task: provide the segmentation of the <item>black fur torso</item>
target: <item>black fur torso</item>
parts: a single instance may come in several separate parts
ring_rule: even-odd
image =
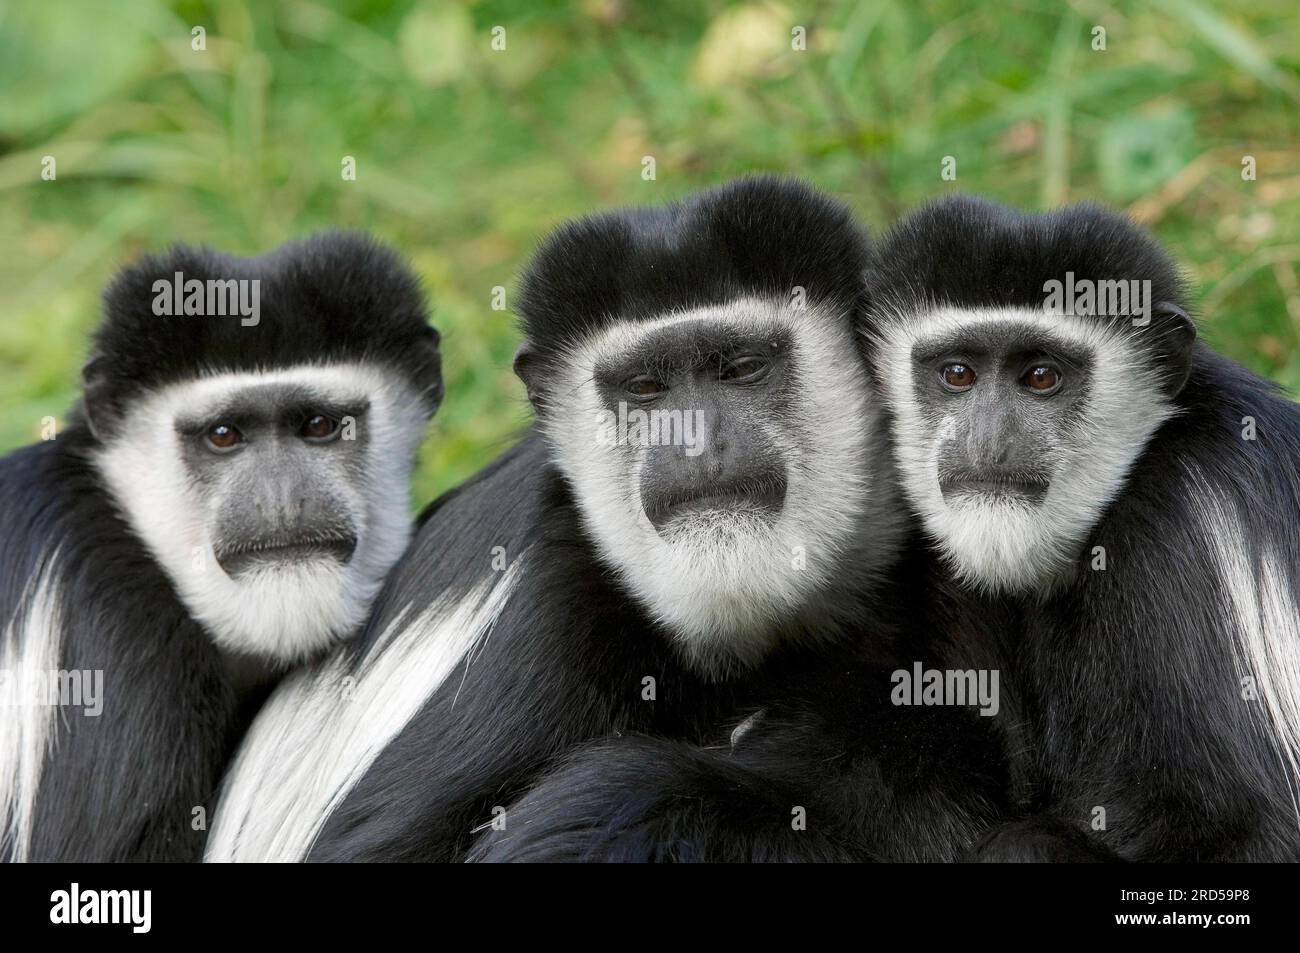
[[[5,499],[5,528],[0,537],[0,618],[19,635],[31,588],[46,560],[55,565],[62,636],[59,669],[103,671],[103,711],[94,718],[75,708],[54,709],[51,743],[41,774],[29,858],[39,861],[196,861],[202,854],[207,818],[223,766],[236,739],[240,707],[216,648],[179,602],[170,583],[117,512],[88,460],[93,441],[83,425],[72,425],[55,440],[18,450],[0,462],[0,498]]]
[[[567,487],[550,466],[542,440],[534,434],[474,480],[434,506],[403,564],[395,571],[369,632],[381,632],[393,612],[410,602],[419,607],[441,592],[463,592],[473,580],[482,578],[494,546],[504,546],[512,561],[530,544],[524,575],[483,645],[440,686],[422,710],[383,753],[327,823],[310,856],[312,860],[448,860],[463,857],[495,806],[508,806],[575,744],[636,734],[694,744],[717,743],[721,732],[772,697],[781,696],[804,671],[822,671],[824,650],[778,652],[758,670],[731,678],[709,680],[681,662],[668,634],[652,622],[594,555]],[[863,620],[881,653],[888,651],[889,629]],[[646,677],[654,678],[655,700],[643,699]],[[878,650],[869,646],[860,654],[867,659]]]
[[[1121,497],[1111,506],[1083,548],[1075,578],[1046,602],[1020,605],[1020,631],[1008,640],[1008,621],[972,634],[959,628],[951,652],[956,661],[993,656],[1014,699],[1003,711],[1016,792],[1023,807],[1085,834],[1097,850],[1129,861],[1300,860],[1300,825],[1291,793],[1300,782],[1269,740],[1262,700],[1244,700],[1227,611],[1229,582],[1207,543],[1200,512],[1208,493],[1219,499],[1239,523],[1248,580],[1255,583],[1265,548],[1276,556],[1274,585],[1293,599],[1300,590],[1300,541],[1293,530],[1300,515],[1300,409],[1264,382],[1204,348],[1199,348],[1191,379],[1178,401],[1182,412],[1163,426],[1139,460]],[[954,604],[969,619],[1016,618],[986,601],[969,597]],[[990,859],[1022,859],[1026,844],[1003,838],[989,845]],[[1105,547],[1106,571],[1091,569],[1093,546]],[[1246,415],[1256,419],[1257,441],[1240,437]],[[1104,807],[1104,829],[1093,821]]]

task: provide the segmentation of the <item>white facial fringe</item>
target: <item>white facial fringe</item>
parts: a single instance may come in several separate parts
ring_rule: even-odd
[[[1024,594],[1048,591],[1074,564],[1081,548],[1105,509],[1119,494],[1133,465],[1156,430],[1175,413],[1154,370],[1121,329],[1091,318],[1049,314],[1031,308],[941,309],[892,321],[881,334],[881,373],[893,419],[896,455],[905,493],[945,561],[963,585],[993,593]],[[1095,354],[1085,416],[1060,447],[1047,497],[1036,506],[1012,499],[958,497],[945,499],[938,480],[938,457],[956,422],[953,415],[936,422],[923,416],[916,398],[912,354],[916,347],[994,322],[1010,322],[1069,341]]]
[[[173,582],[183,603],[219,646],[231,651],[288,664],[306,660],[349,636],[363,622],[387,572],[404,551],[410,535],[409,478],[428,418],[419,396],[389,370],[369,364],[304,365],[262,373],[225,373],[169,386],[135,401],[120,431],[95,461],[129,523]],[[340,487],[353,512],[361,514],[356,551],[346,566],[329,559],[310,559],[236,580],[227,575],[216,561],[209,529],[211,513],[186,478],[174,421],[181,412],[191,415],[219,405],[245,387],[271,384],[305,384],[345,400],[369,400],[367,457],[363,487]]]
[[[586,527],[603,557],[642,606],[671,633],[681,649],[699,668],[720,670],[753,665],[804,618],[816,616],[818,594],[832,589],[845,571],[844,556],[862,543],[863,524],[872,520],[880,563],[892,558],[899,519],[885,503],[893,479],[873,452],[879,445],[880,415],[847,318],[814,305],[801,310],[776,300],[746,298],[722,305],[688,310],[645,321],[617,323],[572,346],[544,423],[559,468],[571,484]],[[671,326],[692,324],[791,333],[794,365],[799,376],[798,399],[764,429],[788,464],[785,506],[776,521],[723,511],[714,519],[693,517],[664,538],[644,514],[639,492],[642,449],[635,446],[609,446],[599,433],[607,408],[594,380],[603,361],[620,359],[649,335]],[[866,579],[876,566],[869,562],[847,569]]]

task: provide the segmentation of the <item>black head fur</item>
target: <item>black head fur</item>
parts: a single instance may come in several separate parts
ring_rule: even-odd
[[[868,241],[845,204],[801,182],[768,176],[745,177],[662,207],[618,209],[563,224],[542,244],[525,271],[520,292],[524,342],[515,366],[534,396],[536,382],[546,379],[570,346],[597,329],[617,321],[647,320],[674,311],[719,304],[745,296],[790,299],[795,287],[805,288],[808,305],[825,301],[847,318],[855,314],[861,303],[861,274],[868,257]]]
[[[292,242],[259,257],[241,258],[206,248],[179,245],[123,268],[104,294],[104,316],[83,374],[85,411],[97,433],[108,431],[129,401],[139,393],[174,382],[219,372],[264,370],[295,364],[371,360],[404,375],[435,409],[443,396],[438,333],[429,323],[420,282],[399,255],[362,233],[330,231]],[[244,326],[238,316],[155,315],[153,308],[156,280],[172,281],[178,271],[188,280],[260,279],[260,322]]]
[[[938,306],[969,307],[1043,307],[1047,281],[1064,281],[1070,271],[1075,281],[1150,280],[1151,324],[1142,328],[1124,320],[1133,333],[1142,335],[1157,365],[1168,367],[1172,390],[1178,391],[1186,379],[1196,329],[1188,315],[1185,283],[1173,261],[1157,241],[1128,218],[1097,205],[1086,203],[1044,213],[1023,212],[985,199],[959,194],[929,202],[896,224],[878,246],[866,282],[871,314],[876,321],[911,314]]]

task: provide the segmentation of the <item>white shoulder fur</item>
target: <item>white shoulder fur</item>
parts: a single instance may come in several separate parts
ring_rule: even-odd
[[[458,666],[471,664],[473,650],[488,636],[528,557],[525,551],[503,573],[496,573],[458,602],[436,601],[413,620],[407,610],[397,615],[354,672],[348,666],[345,648],[320,663],[294,673],[277,688],[251,727],[228,774],[209,835],[205,859],[212,862],[291,862],[304,860],[325,823],[379,755]]]

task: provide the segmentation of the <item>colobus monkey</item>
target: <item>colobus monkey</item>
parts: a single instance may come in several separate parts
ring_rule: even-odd
[[[1300,735],[1300,532],[1300,411],[1272,387],[1194,342],[1177,273],[1156,244],[1123,218],[1091,207],[1027,216],[976,199],[954,198],[924,208],[895,229],[867,273],[874,360],[888,398],[903,485],[942,562],[928,628],[947,635],[946,668],[1001,671],[1000,725],[1020,816],[992,832],[975,856],[987,860],[1162,860],[1297,859],[1300,849],[1295,802]],[[835,735],[891,727],[889,715],[846,704],[849,692],[833,680],[784,698],[780,720],[762,719],[730,749],[709,750],[642,739],[617,739],[577,752],[512,808],[513,828],[486,836],[474,851],[478,859],[834,859],[837,849],[880,856],[879,812],[855,809],[855,796],[904,771],[875,755],[845,767]],[[839,807],[830,845],[794,838],[773,821],[779,806],[811,790]],[[908,742],[917,747],[943,734],[933,725]],[[1098,294],[1128,296],[1106,314]]]
[[[463,857],[478,829],[511,824],[502,811],[557,756],[583,741],[630,733],[703,742],[754,687],[791,677],[850,632],[864,654],[889,640],[874,602],[905,531],[879,415],[855,333],[866,242],[842,205],[796,183],[761,178],[739,181],[670,206],[602,214],[561,227],[536,254],[522,283],[523,344],[515,362],[538,416],[537,430],[480,475],[436,504],[386,587],[361,644],[282,684],[251,728],[223,793],[207,857],[218,860],[439,860]]]
[[[84,379],[83,399],[58,438],[14,452],[0,463],[0,491],[7,513],[0,539],[0,649],[10,710],[0,722],[0,852],[10,860],[198,860],[202,852],[207,808],[247,712],[274,673],[325,651],[355,630],[410,535],[408,479],[418,445],[442,395],[437,333],[428,325],[419,283],[396,256],[362,236],[329,233],[248,260],[183,246],[127,267],[111,285]],[[232,315],[232,301],[254,306]],[[67,692],[85,687],[92,700]]]
[[[939,628],[951,634],[949,658],[1000,668],[1007,688],[998,722],[1007,729],[1017,796],[1034,815],[991,836],[983,856],[1000,860],[1057,856],[1043,844],[1043,832],[1066,831],[1106,854],[1129,860],[1300,860],[1300,409],[1266,382],[1197,343],[1178,275],[1163,249],[1126,219],[1092,206],[1028,215],[973,198],[937,201],[903,221],[884,243],[868,279],[876,342],[874,361],[889,403],[903,488],[949,572]]]

